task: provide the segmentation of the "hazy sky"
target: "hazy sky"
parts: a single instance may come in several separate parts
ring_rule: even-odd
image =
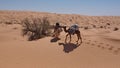
[[[25,10],[38,11],[45,12],[60,13],[76,14],[87,15],[111,15],[120,16],[120,0],[0,0],[0,10]]]

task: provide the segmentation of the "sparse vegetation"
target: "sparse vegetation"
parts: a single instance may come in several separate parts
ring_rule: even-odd
[[[28,35],[28,39],[29,41],[34,40],[47,36],[49,36],[51,32],[49,28],[50,28],[50,24],[46,17],[42,18],[43,19],[39,18],[29,18],[31,19],[27,18],[22,21],[23,30],[22,28],[23,36],[25,35]]]
[[[107,25],[110,25],[110,23],[107,23]]]
[[[5,24],[9,24],[8,25],[12,24],[12,22],[5,22]]]
[[[103,26],[100,26],[100,28],[103,28]]]
[[[58,14],[54,13],[40,12],[24,11],[4,11],[0,10],[0,24],[7,24],[5,25],[18,24],[24,26],[23,28],[23,35],[26,35],[31,36],[30,38],[32,38],[32,34],[33,34],[34,38],[33,36],[33,39],[35,38],[34,34],[35,35],[37,36],[38,33],[38,37],[38,38],[41,37],[48,35],[46,34],[50,32],[51,31],[47,30],[46,29],[50,28],[45,26],[43,28],[43,25],[47,25],[48,24],[44,24],[43,21],[43,20],[47,20],[50,24],[54,24],[54,23],[59,21],[61,23],[67,25],[72,25],[74,23],[78,22],[79,25],[83,27],[80,27],[84,29],[87,30],[85,29],[98,28],[102,28],[107,29],[107,28],[109,29],[113,27],[113,24],[118,25],[119,27],[120,23],[119,25],[120,21],[120,16],[89,16],[69,14]],[[119,28],[115,28],[113,29],[114,31],[119,30]],[[47,17],[46,19],[41,17],[45,16]],[[35,17],[37,18],[32,18],[31,17]],[[32,19],[28,19],[30,18],[31,18]],[[15,27],[14,29],[16,29]],[[28,23],[25,23],[26,22]],[[24,25],[23,24],[24,22]],[[40,30],[40,33],[39,32]],[[40,34],[40,37],[39,35]]]
[[[84,29],[87,30],[88,28],[88,26],[85,26]]]
[[[115,27],[114,30],[115,31],[119,30],[119,28]]]
[[[93,28],[96,28],[96,25],[93,25]]]
[[[72,22],[72,19],[69,19],[70,22]]]

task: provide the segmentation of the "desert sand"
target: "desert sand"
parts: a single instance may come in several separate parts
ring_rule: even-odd
[[[40,13],[41,16],[44,16],[44,14],[48,16],[52,22],[51,24],[54,24],[57,19],[55,18],[57,18],[65,25],[70,25],[74,23],[75,22],[77,22],[81,27],[80,29],[83,41],[83,43],[79,46],[78,47],[75,43],[76,37],[74,34],[72,37],[72,42],[68,44],[64,44],[65,34],[66,36],[65,32],[62,32],[60,36],[61,39],[57,41],[52,41],[53,39],[53,37],[46,37],[41,39],[30,41],[27,40],[26,36],[23,37],[21,33],[22,25],[21,27],[20,21],[24,17],[24,13],[22,18],[21,17],[23,12],[19,12],[17,15],[16,11],[9,11],[8,13],[4,11],[1,11],[0,18],[0,64],[0,68],[120,68],[120,30],[119,25],[120,27],[120,17],[115,17],[111,16],[107,17],[101,16],[81,16],[77,15],[77,18],[74,14],[72,15],[58,14],[55,16],[57,14],[52,13],[53,14],[45,13]],[[68,21],[68,18],[75,17],[75,19]],[[36,15],[32,12],[28,12],[28,16],[29,14]],[[11,17],[9,17],[11,13],[12,13],[16,14]],[[9,20],[9,22],[13,21],[14,18],[14,23],[8,23]],[[118,28],[115,32],[114,28],[116,27]],[[100,26],[104,26],[106,27],[97,28]],[[92,26],[93,24],[96,25],[94,28]],[[84,29],[87,25],[88,29]],[[108,23],[110,23],[110,25],[105,25]],[[80,17],[80,21],[78,17]],[[7,19],[7,23],[5,23],[6,21]],[[37,12],[36,16],[38,14]],[[62,19],[66,18],[65,19],[65,20]],[[58,17],[61,16],[63,17]],[[52,16],[52,20],[51,18]]]

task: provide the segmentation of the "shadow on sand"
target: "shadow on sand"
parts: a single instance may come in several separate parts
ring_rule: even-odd
[[[52,42],[56,42],[60,40],[60,38],[53,38],[49,41]]]
[[[66,53],[72,52],[72,51],[81,45],[81,44],[68,43],[59,43],[59,45],[63,45],[64,49],[62,50]]]

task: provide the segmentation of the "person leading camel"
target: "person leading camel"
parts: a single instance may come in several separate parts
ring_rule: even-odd
[[[59,38],[59,36],[62,31],[62,26],[59,26],[61,25],[57,22],[55,25],[53,35],[53,37],[58,38]]]
[[[67,43],[66,40],[67,42],[67,37],[70,36],[70,39],[69,44],[71,41],[71,35],[72,35],[76,34],[78,39],[76,42],[78,43],[78,42],[81,38],[81,44],[82,42],[82,38],[80,33],[79,26],[76,24],[73,25],[67,29],[66,30],[66,26],[63,27],[65,32],[67,33],[65,40],[65,43]]]

